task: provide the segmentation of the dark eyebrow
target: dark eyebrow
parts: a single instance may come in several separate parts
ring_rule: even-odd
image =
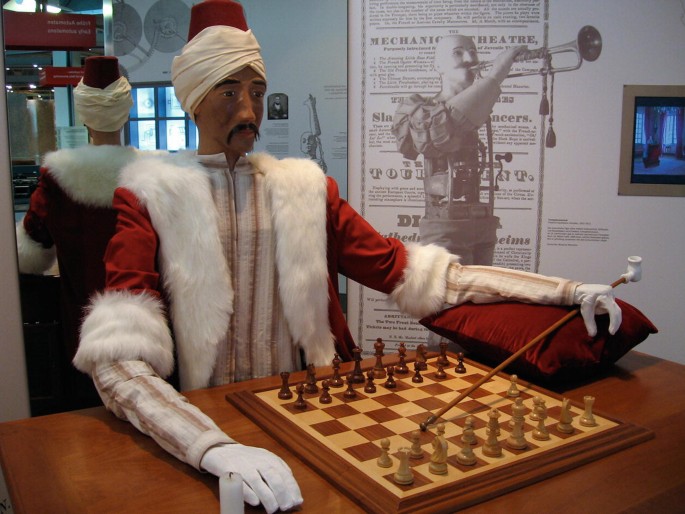
[[[214,90],[222,86],[227,85],[233,85],[238,84],[241,82],[239,80],[231,78],[227,78],[214,86]],[[253,85],[261,86],[266,87],[267,85],[265,81],[261,79],[254,79],[252,82]]]

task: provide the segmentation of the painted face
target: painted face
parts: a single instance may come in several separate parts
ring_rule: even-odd
[[[230,75],[211,90],[199,105],[195,113],[195,120],[199,133],[198,153],[203,154],[225,153],[229,163],[235,163],[240,156],[252,150],[258,135],[258,130],[262,120],[264,108],[264,98],[267,88],[266,81],[251,68],[247,67]]]
[[[465,87],[473,83],[475,77],[475,73],[470,67],[478,63],[477,51],[474,43],[471,38],[466,36],[457,35],[444,37],[437,43],[435,54],[435,69],[443,76],[443,80],[455,84],[461,84]]]

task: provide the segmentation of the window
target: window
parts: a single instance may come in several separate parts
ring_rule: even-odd
[[[136,86],[132,88],[133,105],[131,109],[130,119],[126,126],[125,135],[126,143],[142,150],[152,150],[159,149],[173,151],[197,148],[197,129],[195,125],[183,111],[173,91],[173,87],[167,84],[157,85],[153,84]]]
[[[677,143],[676,132],[676,128],[678,107],[677,109],[672,107],[667,109],[664,122],[663,145],[674,145]]]
[[[635,128],[634,132],[635,136],[635,144],[642,144],[645,142],[644,131],[644,107],[637,107],[635,115]]]

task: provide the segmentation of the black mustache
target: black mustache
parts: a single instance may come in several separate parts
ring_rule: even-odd
[[[232,128],[228,136],[227,141],[229,144],[234,134],[244,130],[250,130],[254,132],[256,140],[259,140],[260,136],[259,129],[254,123],[246,123],[240,124]]]

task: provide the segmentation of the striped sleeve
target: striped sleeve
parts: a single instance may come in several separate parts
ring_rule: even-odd
[[[143,433],[153,438],[160,446],[180,460],[184,461],[199,470],[202,457],[207,449],[218,444],[235,442],[227,435],[209,418],[164,380],[157,376],[148,364],[142,361],[121,361],[114,363],[96,365],[93,374],[94,381],[106,407],[118,417],[127,420]]]
[[[554,305],[572,305],[575,288],[580,283],[565,279],[521,271],[489,266],[462,265],[458,263],[451,263],[448,268],[445,299],[448,304],[458,305],[466,302],[481,303],[491,303],[505,301],[518,301],[526,303],[532,303]]]

